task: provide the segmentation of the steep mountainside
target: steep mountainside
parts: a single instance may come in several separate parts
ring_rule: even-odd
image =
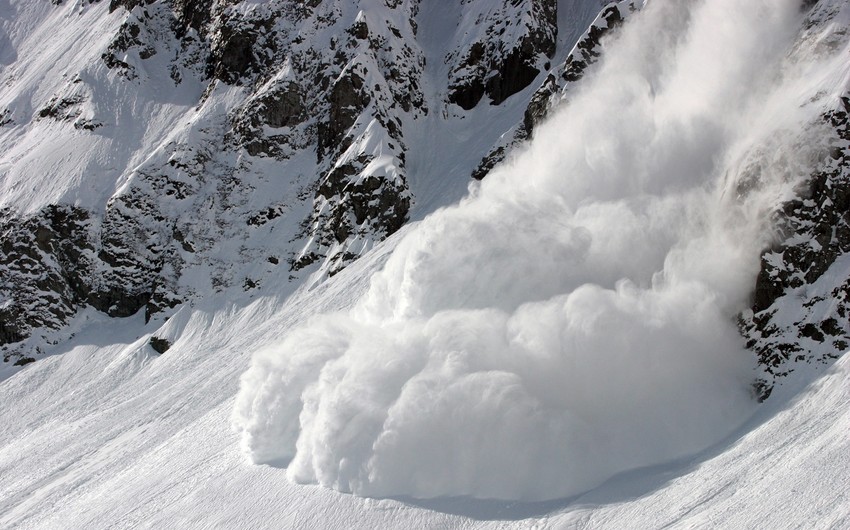
[[[291,283],[288,293],[310,275],[313,283],[336,273],[405,223],[461,196],[470,175],[480,179],[533,132],[534,126],[559,102],[570,98],[571,87],[600,56],[603,38],[641,6],[633,0],[600,4],[591,0],[469,1],[453,7],[425,5],[416,0],[238,3],[215,0],[114,1],[108,2],[13,2],[3,7],[2,76],[6,89],[0,98],[2,157],[0,277],[0,340],[4,361],[23,363],[72,333],[74,317],[86,306],[119,318],[144,310],[147,319],[165,319],[178,307],[213,292],[249,297],[262,282]],[[823,119],[838,132],[829,163],[811,177],[809,189],[783,209],[783,240],[765,256],[752,311],[742,316],[741,329],[766,369],[760,392],[766,396],[775,376],[788,373],[795,362],[833,359],[849,342],[845,317],[845,249],[847,98]],[[832,2],[804,2],[812,32],[841,18],[840,5]],[[796,316],[788,301],[802,299],[803,316]],[[833,42],[808,43],[829,50]]]
[[[832,0],[0,0],[0,425],[0,528],[147,528],[819,528],[850,528],[850,160],[850,2]]]
[[[3,7],[2,78],[6,89],[0,97],[2,155],[0,281],[5,286],[0,303],[0,343],[5,361],[22,362],[38,356],[44,345],[69,337],[75,314],[85,306],[119,318],[144,310],[147,319],[165,319],[175,308],[215,292],[248,297],[262,283],[275,282],[287,293],[312,273],[312,283],[335,273],[407,222],[460,197],[479,161],[522,123],[524,132],[541,112],[540,86],[552,93],[553,78],[566,79],[564,59],[598,44],[599,22],[585,32],[600,8],[596,0],[473,1],[451,6],[405,1],[234,2],[222,0],[113,0],[109,2],[12,2]],[[534,93],[534,111],[525,111]]]
[[[826,142],[815,155],[819,161],[814,171],[806,175],[797,197],[788,201],[777,214],[777,232],[774,244],[763,253],[760,270],[754,289],[752,309],[741,315],[740,328],[749,348],[754,349],[764,374],[755,387],[762,399],[769,396],[775,384],[802,364],[827,365],[850,348],[850,211],[850,96],[849,92],[838,98],[822,116]],[[850,9],[843,2],[806,2],[811,8],[805,20],[806,31],[798,44],[798,48],[808,48],[817,56],[827,56],[843,45],[843,30],[824,37],[817,28],[846,26],[850,20]],[[756,179],[760,166],[753,159],[752,169]],[[794,171],[795,161],[789,160],[790,171]]]

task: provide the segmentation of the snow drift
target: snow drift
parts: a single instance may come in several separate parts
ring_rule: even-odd
[[[574,96],[542,127],[526,150],[471,189],[468,198],[425,219],[405,236],[358,304],[347,313],[321,316],[292,331],[279,347],[257,353],[242,379],[233,419],[253,462],[286,465],[288,477],[362,495],[431,497],[456,495],[525,500],[563,497],[589,489],[618,472],[695,453],[729,434],[753,412],[753,365],[736,330],[735,315],[745,308],[759,264],[759,251],[770,239],[770,217],[825,151],[826,134],[815,124],[832,94],[821,91],[836,59],[819,51],[816,38],[801,40],[800,1],[794,0],[651,2],[608,45],[605,59]]]

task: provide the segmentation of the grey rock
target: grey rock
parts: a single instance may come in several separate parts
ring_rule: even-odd
[[[149,341],[149,345],[150,344],[153,350],[160,354],[164,354],[168,350],[171,348],[171,343],[166,339],[154,336],[152,336]]]
[[[520,23],[514,16],[494,16],[489,20],[485,38],[474,42],[459,56],[451,74],[448,100],[466,110],[474,108],[485,94],[489,96],[492,105],[498,105],[513,95],[529,86],[540,73],[540,64],[551,58],[555,51],[557,35],[557,2],[553,0],[535,0],[523,3],[512,0],[505,0],[502,11],[511,14],[519,7],[533,23],[522,27],[523,35],[516,41],[501,40],[508,25]]]
[[[761,398],[766,398],[776,383],[795,370],[799,363],[828,363],[845,350],[850,342],[850,278],[835,278],[831,291],[823,295],[810,294],[808,287],[821,278],[837,259],[850,253],[850,119],[850,97],[844,96],[838,109],[825,115],[824,119],[835,131],[836,136],[830,152],[819,169],[813,173],[799,199],[788,202],[780,213],[784,240],[764,252],[753,295],[752,316],[740,318],[740,327],[749,347],[755,352],[765,374],[756,386]],[[783,304],[800,305],[799,317],[792,322],[779,319],[779,307]]]

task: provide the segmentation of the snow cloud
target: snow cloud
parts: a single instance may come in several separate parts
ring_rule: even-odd
[[[354,309],[342,314],[323,315],[292,331],[278,347],[257,353],[241,384],[233,419],[253,462],[285,464],[290,479],[369,496],[409,495],[417,497],[468,495],[483,498],[538,500],[568,496],[592,488],[618,472],[695,453],[731,433],[755,408],[749,388],[755,367],[736,330],[735,314],[747,307],[762,248],[770,238],[770,213],[786,198],[819,152],[814,125],[827,95],[816,97],[821,65],[796,43],[801,19],[798,0],[725,0],[670,2],[657,0],[633,17],[607,49],[605,62],[538,132],[526,149],[472,188],[462,203],[433,213],[405,237]]]

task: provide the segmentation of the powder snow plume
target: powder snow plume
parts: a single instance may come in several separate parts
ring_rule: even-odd
[[[286,464],[289,478],[368,496],[452,496],[528,500],[565,497],[590,489],[619,472],[696,453],[732,433],[756,408],[750,389],[755,367],[737,332],[734,315],[747,308],[762,249],[771,241],[770,215],[793,191],[824,151],[825,133],[816,123],[835,94],[822,90],[835,68],[836,54],[818,51],[816,36],[805,37],[799,0],[749,0],[671,1],[653,0],[606,45],[605,59],[520,154],[492,173],[459,204],[433,213],[406,235],[356,306],[346,313],[321,316],[290,332],[282,345],[257,353],[242,380],[233,419],[252,462]]]

